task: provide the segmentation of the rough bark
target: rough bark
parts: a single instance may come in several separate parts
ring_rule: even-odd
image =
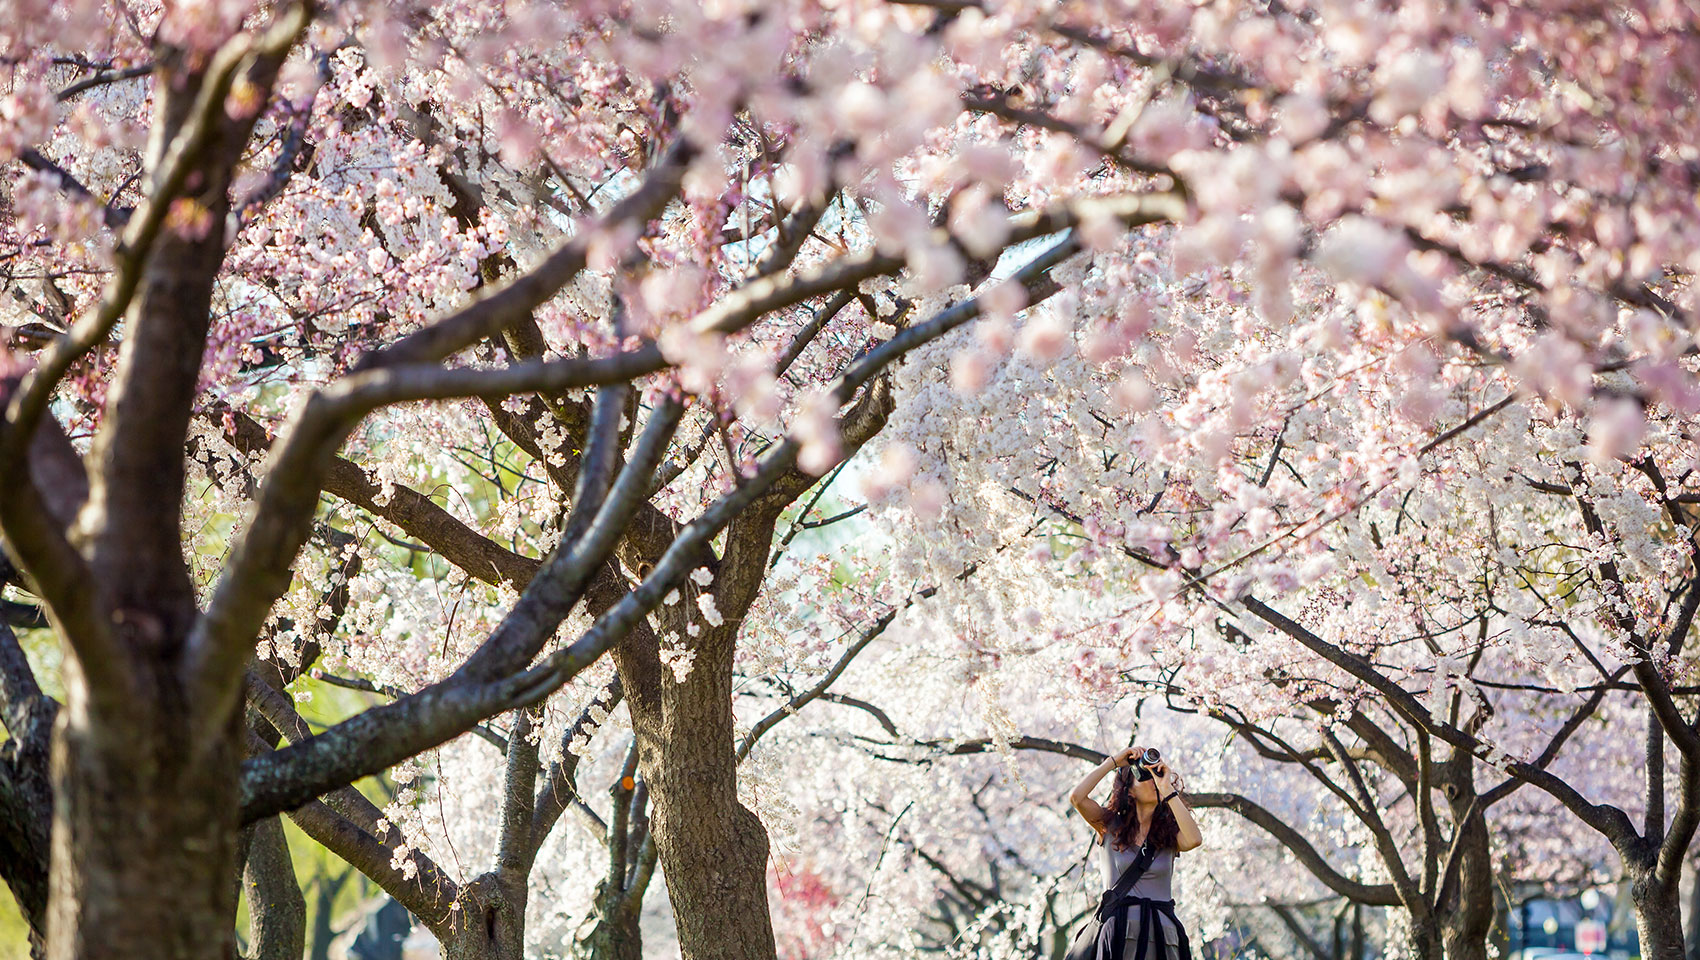
[[[526,888],[523,880],[518,884],[504,882],[504,878],[495,872],[484,874],[461,886],[446,935],[440,936],[445,960],[522,960],[524,944],[524,919]]]
[[[244,887],[250,915],[249,957],[253,960],[300,960],[305,946],[305,899],[301,893],[280,820],[273,818],[254,824],[244,874]]]
[[[189,738],[190,719],[174,709],[149,709],[181,703],[181,689],[159,684],[138,699],[133,725],[109,718],[94,722],[78,716],[81,697],[72,687],[71,705],[54,748],[55,811],[52,883],[48,920],[48,955],[52,958],[226,958],[234,954],[235,887],[228,881],[237,869],[236,778],[240,756],[234,716],[215,735]]]
[[[1447,960],[1488,960],[1488,941],[1495,919],[1495,882],[1488,823],[1479,805],[1472,802],[1474,794],[1466,789],[1471,780],[1469,756],[1454,757],[1456,775],[1452,789],[1447,791],[1454,827],[1453,844],[1457,845],[1456,879],[1450,882],[1443,874],[1437,908],[1442,924],[1442,937]]]
[[[574,955],[585,960],[642,960],[643,948],[640,924],[641,912],[634,909],[617,911],[596,921],[590,932],[575,942]]]
[[[614,651],[637,739],[639,762],[653,806],[651,825],[676,918],[682,956],[688,960],[773,960],[776,954],[767,902],[766,875],[769,841],[757,817],[738,802],[731,694],[732,663],[738,624],[756,594],[773,530],[774,513],[747,519],[728,534],[728,548],[713,589],[726,623],[701,629],[693,667],[681,683],[663,669],[653,640],[646,643],[635,634]]]
[[[1410,924],[1409,945],[1412,955],[1420,960],[1444,960],[1445,940],[1442,926],[1438,920],[1432,916],[1419,919],[1413,916]]]
[[[1685,949],[1680,895],[1674,885],[1658,883],[1651,875],[1643,876],[1631,880],[1631,896],[1635,906],[1637,930],[1640,940],[1640,956],[1645,960],[1683,960]]]
[[[50,836],[53,797],[49,767],[51,733],[59,705],[41,693],[15,635],[8,626],[0,625],[0,704],[9,739],[0,744],[0,879],[13,893],[28,927],[32,952],[39,955],[44,948],[49,884]]]

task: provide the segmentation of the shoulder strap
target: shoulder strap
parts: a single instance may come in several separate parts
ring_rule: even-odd
[[[1109,907],[1128,893],[1154,860],[1156,851],[1149,843],[1145,843],[1133,863],[1128,866],[1113,886],[1106,891],[1101,899],[1098,913],[1100,918]],[[1104,841],[1106,846],[1109,842],[1106,834]]]

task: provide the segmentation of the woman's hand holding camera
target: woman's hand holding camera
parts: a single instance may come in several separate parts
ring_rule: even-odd
[[[1118,768],[1126,766],[1131,766],[1141,752],[1141,748],[1136,746],[1126,748],[1112,755],[1111,758],[1113,766]]]

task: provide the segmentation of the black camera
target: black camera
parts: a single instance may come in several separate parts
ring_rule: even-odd
[[[1136,782],[1143,782],[1153,778],[1153,774],[1149,768],[1159,763],[1161,759],[1160,753],[1156,748],[1146,747],[1136,759],[1132,765],[1134,770],[1134,778]]]

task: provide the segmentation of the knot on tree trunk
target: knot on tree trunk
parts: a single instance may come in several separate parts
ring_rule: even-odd
[[[455,902],[447,933],[443,938],[444,960],[522,960],[524,944],[524,896],[507,890],[495,873],[486,873],[463,885]]]

